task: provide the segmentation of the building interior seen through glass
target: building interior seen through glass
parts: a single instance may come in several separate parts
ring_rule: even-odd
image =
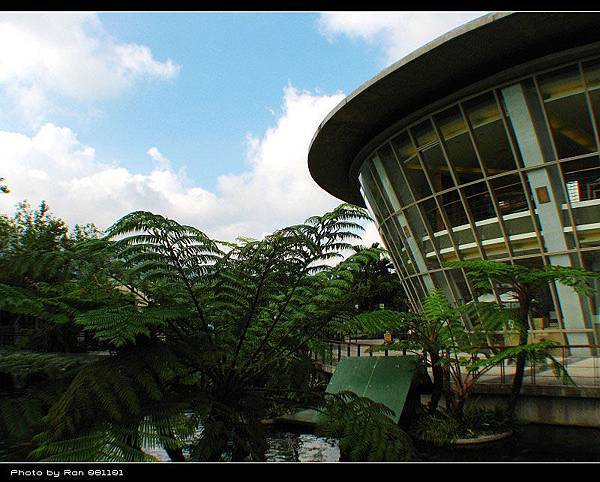
[[[393,258],[413,303],[417,308],[426,291],[434,287],[443,289],[455,301],[472,299],[472,289],[462,271],[444,269],[445,261],[485,258],[537,266],[556,264],[600,270],[600,161],[599,157],[600,59],[575,63],[539,73],[461,101],[400,130],[378,147],[361,167],[359,179],[362,193],[379,227],[380,232]],[[531,320],[532,330],[551,329],[558,334],[557,341],[573,344],[597,343],[600,333],[599,296],[593,299],[581,298],[559,286],[551,286],[536,302],[541,307],[539,317]],[[496,300],[507,301],[511,296],[500,287],[493,287]]]

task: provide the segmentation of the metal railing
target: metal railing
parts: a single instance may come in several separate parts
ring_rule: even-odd
[[[561,385],[565,386],[574,384],[578,387],[600,387],[600,359],[598,355],[600,346],[594,345],[561,345],[552,349],[552,357],[565,368],[562,374],[556,375],[550,363],[537,363],[533,362],[526,365],[524,384],[531,385]],[[332,371],[342,358],[368,356],[400,356],[408,354],[406,350],[392,350],[384,348],[383,341],[374,340],[352,341],[328,340],[321,350],[311,352],[310,356],[319,366],[327,371]],[[515,370],[515,363],[511,360],[502,360],[479,378],[479,383],[492,384],[511,384]],[[573,354],[579,351],[588,351],[589,355]],[[485,347],[489,351],[495,348],[500,349],[505,347]],[[483,350],[478,356],[485,357]],[[419,353],[423,358],[426,354]]]
[[[13,346],[24,340],[28,339],[35,331],[34,329],[11,329],[0,328],[0,346]]]

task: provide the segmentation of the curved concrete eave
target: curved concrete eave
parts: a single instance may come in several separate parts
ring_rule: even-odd
[[[362,148],[392,124],[456,91],[518,65],[558,52],[600,40],[600,13],[493,13],[473,20],[432,41],[384,70],[361,86],[334,108],[320,125],[312,140],[308,157],[309,170],[314,180],[324,189],[339,199],[364,207],[356,176],[350,176],[351,167]]]

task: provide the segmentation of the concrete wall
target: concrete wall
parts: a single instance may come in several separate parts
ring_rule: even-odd
[[[549,386],[538,385],[536,386],[525,386],[521,397],[518,403],[515,416],[518,420],[525,423],[578,427],[600,428],[600,388]],[[486,385],[482,384],[477,387],[474,396],[484,407],[505,406],[510,392],[510,385]]]

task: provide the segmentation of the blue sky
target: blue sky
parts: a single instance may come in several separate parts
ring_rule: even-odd
[[[245,136],[248,132],[258,134],[265,131],[281,113],[281,100],[285,86],[289,83],[299,88],[328,93],[349,92],[378,71],[381,66],[382,58],[376,47],[362,46],[358,53],[354,41],[328,41],[317,29],[318,14],[274,14],[186,13],[147,14],[100,14],[101,19],[107,30],[123,41],[140,43],[149,46],[157,59],[171,58],[183,67],[176,80],[164,83],[151,82],[106,106],[103,119],[81,131],[80,136],[95,145],[99,153],[124,159],[140,169],[147,163],[147,157],[137,146],[157,144],[176,166],[185,164],[189,175],[203,182],[205,187],[214,188],[215,177],[225,171],[241,172],[246,149]]]
[[[232,238],[238,235],[261,236],[270,231],[333,207],[338,201],[319,189],[310,178],[306,167],[307,146],[318,123],[342,98],[386,66],[453,27],[478,16],[482,12],[285,13],[0,13],[0,177],[6,177],[12,193],[0,197],[0,213],[11,213],[16,202],[26,198],[33,204],[45,198],[56,213],[71,223],[95,222],[102,228],[133,209],[152,210],[195,225],[217,237]]]

